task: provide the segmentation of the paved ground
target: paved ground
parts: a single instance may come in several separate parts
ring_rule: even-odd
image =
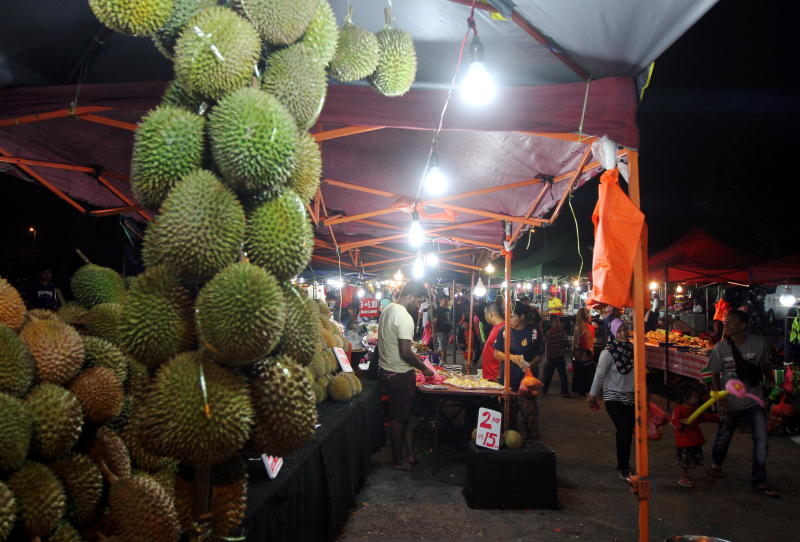
[[[588,540],[599,541],[637,541],[637,504],[624,482],[618,479],[614,467],[613,426],[604,411],[593,414],[582,400],[551,396],[540,399],[542,440],[556,451],[560,510],[522,511],[474,510],[467,507],[461,494],[464,476],[464,442],[453,441],[446,447],[442,464],[436,475],[431,476],[430,457],[423,455],[424,469],[411,474],[390,470],[386,449],[374,457],[375,467],[359,497],[360,501],[338,539],[344,542],[371,540],[529,540],[546,541]],[[704,472],[697,472],[697,488],[687,489],[677,486],[679,473],[674,464],[674,441],[671,429],[666,428],[664,440],[651,442],[651,478],[654,488],[651,504],[650,541],[661,541],[673,534],[704,534],[736,542],[757,541],[786,542],[800,540],[800,447],[788,438],[771,439],[768,467],[771,484],[782,492],[782,500],[769,499],[750,490],[748,484],[751,442],[748,433],[737,434],[731,447],[724,480],[710,480]],[[706,424],[704,428],[707,442],[713,439],[715,426]],[[429,438],[423,432],[418,439],[419,448],[429,447]],[[708,462],[710,450],[707,443],[705,453]]]

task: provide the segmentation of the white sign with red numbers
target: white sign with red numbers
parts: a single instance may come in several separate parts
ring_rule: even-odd
[[[269,479],[272,480],[276,478],[283,464],[283,460],[281,457],[269,456],[265,454],[262,454],[262,459],[266,469]]]
[[[485,408],[480,408],[478,415],[478,424],[477,428],[476,445],[495,450],[499,450],[502,416],[501,412]]]
[[[373,297],[368,298],[362,298],[360,302],[360,317],[365,319],[370,318],[377,318],[379,314],[380,301]]]
[[[346,353],[342,348],[338,347],[332,347],[341,368],[343,372],[353,372],[349,359]]]

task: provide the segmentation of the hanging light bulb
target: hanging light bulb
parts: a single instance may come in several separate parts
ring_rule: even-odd
[[[782,306],[786,307],[790,307],[796,304],[797,299],[793,294],[791,288],[787,285],[786,285],[783,292],[780,296],[779,301]]]
[[[507,281],[503,281],[502,283],[502,287],[505,288],[507,287]]]
[[[432,195],[440,195],[447,189],[447,178],[439,166],[438,155],[435,151],[431,154],[429,168],[425,176],[424,184],[428,193]]]
[[[430,253],[426,255],[425,262],[428,266],[433,267],[434,267],[438,266],[439,262],[438,256],[434,253]]]
[[[480,277],[479,277],[477,282],[473,290],[473,294],[477,297],[482,297],[486,295],[487,291]]]
[[[375,293],[375,297],[377,300],[381,300],[383,295],[382,294],[382,290],[381,292],[380,290]]]
[[[412,212],[412,219],[409,230],[409,243],[414,247],[418,247],[422,245],[424,241],[424,233],[422,229],[417,211]]]
[[[543,282],[542,285],[542,290],[546,290],[550,287],[549,286],[547,282]]]
[[[573,281],[573,286],[576,288],[578,288],[580,285],[579,279],[578,281],[577,279]]]
[[[492,263],[487,263],[485,270],[486,272],[491,274],[492,273],[495,271],[495,268]]]
[[[401,269],[397,269],[399,270],[393,276],[396,281],[402,281],[404,277]]]
[[[363,298],[365,294],[365,292],[364,288],[360,288],[357,290],[357,294],[356,294],[358,298]]]
[[[683,292],[683,288],[679,283],[676,288],[676,293],[681,294]]]
[[[658,283],[654,281],[652,281],[649,286],[651,291],[656,291],[658,288]]]
[[[418,279],[424,277],[424,264],[421,256],[418,254],[413,264],[412,269],[412,273],[414,277]]]
[[[496,86],[492,77],[487,70],[483,62],[483,46],[476,33],[470,45],[471,61],[461,86],[461,94],[464,101],[471,105],[478,106],[486,105],[494,99],[496,92]]]

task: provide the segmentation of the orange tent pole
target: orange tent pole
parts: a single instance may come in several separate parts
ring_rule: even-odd
[[[86,214],[86,209],[54,185],[45,179],[28,166],[18,164],[17,167],[44,186],[53,193],[66,202],[82,214]],[[10,156],[12,155],[0,147],[0,154],[6,156]]]
[[[467,329],[468,329],[466,361],[466,373],[467,375],[471,374],[472,366],[473,344],[473,332],[474,296],[473,292],[475,280],[475,274],[474,271],[470,274],[470,287],[469,292],[470,300],[469,319]],[[474,256],[473,258],[473,264],[474,262]]]
[[[507,430],[510,426],[510,403],[511,399],[510,382],[510,342],[511,338],[510,325],[510,314],[511,310],[510,301],[511,269],[511,251],[504,248],[503,251],[505,267],[505,285],[504,302],[505,306],[504,317],[504,395],[503,420],[503,427]],[[511,236],[511,223],[505,223],[505,240],[510,242]]]
[[[11,156],[0,156],[0,163],[9,163],[17,165],[23,165],[56,169],[81,172],[85,173],[94,174],[98,172],[97,168],[91,167],[37,160]],[[128,177],[120,174],[104,170],[100,170],[99,174],[126,182],[130,181]]]
[[[152,216],[148,211],[144,210],[132,199],[128,197],[122,192],[115,187],[112,183],[101,174],[96,177],[98,181],[118,198],[126,204],[131,207],[143,218],[148,221],[152,221]]]
[[[334,139],[347,136],[383,129],[385,127],[379,126],[350,126],[348,127],[340,128],[326,131],[314,132],[312,135],[317,142]]]
[[[574,174],[570,180],[568,185],[565,189],[559,202],[552,214],[550,221],[554,222],[560,213],[560,211],[571,192],[573,187],[580,177],[591,155],[592,146],[587,146],[586,150],[583,155],[578,167],[574,172]]]
[[[44,121],[54,119],[105,111],[113,110],[116,108],[99,106],[86,106],[73,109],[64,109],[53,111],[0,120],[0,127],[13,126]]]
[[[644,318],[647,263],[647,255],[644,249],[646,240],[640,239],[636,259],[634,263],[633,288],[634,306],[634,366],[636,423],[635,428],[636,450],[636,475],[631,482],[638,499],[639,542],[647,542],[649,535],[649,498],[650,494],[647,429],[647,397]],[[638,151],[628,150],[629,172],[629,191],[632,202],[640,208],[640,198],[638,156]]]
[[[85,115],[80,115],[78,118],[86,121],[109,126],[133,132],[137,131],[137,125],[132,123],[125,122],[110,118],[92,114]]]

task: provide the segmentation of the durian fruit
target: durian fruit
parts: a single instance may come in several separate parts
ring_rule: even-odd
[[[92,459],[86,455],[75,453],[50,465],[51,469],[63,484],[67,498],[67,516],[75,525],[84,526],[91,522],[97,516],[103,493],[103,477],[101,471]]]
[[[64,517],[66,510],[66,496],[63,486],[51,469],[41,463],[27,462],[22,468],[10,476],[7,483],[17,502],[20,525],[25,534],[29,537],[41,537],[50,535]]]
[[[370,77],[370,83],[379,93],[389,97],[402,96],[410,89],[415,79],[417,66],[416,52],[411,36],[404,31],[391,27],[391,10],[386,8],[386,26],[376,34],[379,44],[379,60],[375,71]]]
[[[327,319],[331,317],[330,309],[324,300],[320,299],[315,300],[310,298],[307,302],[311,305],[315,306],[321,316]]]
[[[89,0],[89,5],[99,21],[113,30],[135,36],[147,36],[152,34],[165,24],[173,8],[173,0]]]
[[[303,365],[309,365],[312,361],[317,352],[317,342],[320,332],[319,322],[316,314],[309,311],[309,307],[295,288],[288,286],[285,290],[284,299],[286,311],[286,316],[281,345],[282,352]]]
[[[203,98],[196,95],[186,88],[181,82],[176,79],[169,83],[161,99],[161,104],[182,108],[193,113],[204,114],[208,104]]]
[[[110,302],[119,302],[125,292],[125,283],[121,276],[112,269],[92,264],[87,264],[76,270],[71,279],[71,289],[76,298],[84,307],[89,308],[101,303]]]
[[[335,14],[327,0],[317,0],[317,6],[313,17],[306,30],[301,42],[311,49],[324,66],[328,65],[336,52],[338,33],[337,23]]]
[[[276,347],[284,330],[285,314],[283,293],[274,277],[258,266],[242,262],[231,265],[221,271],[202,288],[196,302],[196,313],[198,332],[202,345],[212,352],[215,358],[228,365],[239,366],[251,363],[266,355]]]
[[[50,459],[54,459],[68,452],[75,444],[80,436],[83,425],[83,414],[79,401],[72,393],[60,386],[49,383],[42,383],[35,387],[28,395],[25,400],[33,421],[34,435],[34,447],[41,456]]]
[[[295,150],[297,143],[296,125],[293,117],[279,100],[265,92],[252,88],[243,88],[224,97],[209,113],[208,131],[213,157],[225,180],[234,190],[243,194],[265,198],[276,197],[288,183],[295,164]]]
[[[66,522],[62,522],[56,529],[51,536],[47,538],[47,542],[84,542],[84,539],[72,525]]]
[[[30,309],[26,314],[25,320],[23,324],[23,328],[30,323],[41,320],[52,320],[59,319],[56,312],[48,309],[37,309]]]
[[[350,382],[347,377],[346,378],[342,372],[333,378],[329,384],[327,390],[330,397],[339,402],[348,402],[353,396],[353,389]]]
[[[138,471],[134,471],[133,475],[148,476],[160,485],[171,499],[174,500],[175,496],[177,468],[177,461],[164,468],[154,472]]]
[[[119,324],[122,314],[123,308],[120,303],[101,303],[88,310],[84,320],[84,324],[87,334],[107,340],[115,344],[119,343]]]
[[[327,348],[322,350],[322,358],[325,364],[326,369],[328,373],[332,373],[336,372],[339,368],[339,366],[337,358],[333,351],[329,348]]]
[[[180,533],[180,528],[173,501],[162,487],[153,478],[142,476],[129,476],[118,480],[111,485],[109,496],[110,512],[119,534],[125,540],[131,542],[178,542]]]
[[[214,466],[212,470],[212,477],[210,512],[210,517],[213,534],[217,537],[222,538],[233,536],[243,520],[246,507],[247,487],[247,481],[248,477],[246,464],[239,458],[234,458],[224,463]],[[194,493],[194,484],[190,473],[182,473],[176,477],[175,488],[175,505],[183,533],[191,532],[192,516],[192,504]]]
[[[90,422],[97,424],[106,422],[119,415],[123,406],[124,396],[124,390],[122,384],[111,369],[104,367],[92,367],[81,372],[70,384],[68,389],[79,401],[86,419]]]
[[[25,327],[21,333],[21,337],[32,354],[35,362],[37,379],[44,382],[63,384],[72,379],[78,372],[83,364],[84,358],[84,350],[83,339],[74,328],[58,320],[42,320],[33,322]]]
[[[309,366],[312,371],[316,380],[328,374],[328,367],[326,359],[326,355],[323,349],[319,349],[315,354]]]
[[[23,401],[5,393],[0,393],[0,471],[7,470],[14,470],[20,467],[28,454],[33,430],[33,424],[30,412]]]
[[[354,25],[349,14],[344,26],[339,30],[336,53],[330,64],[330,75],[341,82],[351,82],[366,78],[374,72],[377,67],[380,56],[380,48],[378,40],[375,34]]]
[[[96,367],[105,367],[112,370],[114,374],[123,385],[128,381],[128,377],[130,358],[112,343],[102,338],[90,336],[84,336],[85,356],[85,368]]]
[[[322,160],[320,148],[316,141],[310,133],[302,131],[299,135],[296,148],[295,159],[296,164],[291,176],[289,183],[289,187],[294,190],[304,203],[313,199],[319,188],[322,171]]]
[[[261,43],[257,32],[250,23],[233,11],[224,7],[215,6],[205,9],[194,15],[180,33],[174,48],[174,66],[176,77],[187,90],[208,100],[217,100],[231,91],[244,86],[250,82],[261,51]]]
[[[14,330],[19,330],[24,321],[26,310],[25,305],[18,291],[5,279],[0,276],[0,324],[8,327]]]
[[[337,346],[337,342],[334,335],[328,330],[323,328],[321,331],[321,335],[327,347],[330,348]]]
[[[313,247],[313,232],[302,201],[291,189],[287,189],[278,197],[264,203],[251,213],[249,217],[245,241],[246,250],[251,262],[266,268],[279,280],[287,280],[301,272],[310,260]]]
[[[304,130],[314,125],[322,109],[327,91],[327,77],[324,67],[312,50],[302,43],[297,43],[269,55],[262,81],[262,88],[281,102],[293,116],[299,129]]]
[[[28,391],[33,383],[35,368],[33,357],[21,338],[10,328],[0,323],[0,391],[18,397],[23,397]]]
[[[140,362],[149,367],[154,367],[178,353],[191,347],[194,342],[194,329],[192,315],[192,301],[190,292],[163,266],[151,267],[134,279],[123,304],[124,309],[120,324],[120,341],[122,348]]]
[[[135,135],[131,166],[131,187],[136,200],[147,208],[156,209],[160,207],[169,192],[184,176],[201,167],[202,163],[205,139],[205,121],[203,117],[176,106],[161,105],[146,114],[139,124]]]
[[[108,427],[104,426],[97,430],[90,452],[91,458],[100,465],[101,461],[112,475],[121,478],[131,475],[131,466],[130,455],[128,450],[120,436]]]
[[[156,216],[153,220],[148,223],[144,233],[141,252],[143,262],[146,269],[153,267],[160,266],[165,264],[164,249],[159,243],[159,239],[163,238],[163,234],[159,230],[160,225],[159,216]]]
[[[263,39],[272,44],[283,45],[288,45],[299,39],[306,30],[315,14],[317,6],[317,0],[231,0],[230,2],[237,10],[251,21]]]
[[[64,305],[60,307],[57,313],[60,320],[68,324],[75,326],[83,325],[87,310],[86,308],[76,301],[67,301]]]
[[[0,481],[0,542],[5,542],[8,538],[12,530],[17,518],[18,509],[16,500],[7,485],[2,481]]]
[[[131,420],[122,431],[121,436],[129,451],[134,465],[138,468],[148,472],[155,472],[175,465],[175,459],[168,457],[155,455],[149,452],[142,443],[141,422],[139,415],[142,409],[138,409]]]
[[[239,257],[245,226],[244,212],[236,196],[211,173],[204,170],[198,170],[184,177],[170,192],[161,208],[158,220],[158,228],[146,238],[146,243],[155,243],[166,267],[175,274],[190,282],[201,282],[209,279]],[[142,315],[149,318],[154,315]]]
[[[314,392],[316,400],[316,404],[319,404],[323,402],[327,399],[327,392],[325,388],[324,388],[319,384],[315,382],[311,385]]]
[[[153,381],[151,389],[142,404],[142,441],[150,452],[158,455],[174,457],[194,466],[218,463],[234,455],[249,438],[254,414],[245,378],[231,370],[205,360],[200,352],[188,352],[178,355],[160,368]]]
[[[167,58],[171,59],[174,53],[175,43],[181,30],[185,27],[190,18],[203,9],[217,5],[216,0],[174,0],[174,6],[170,15],[162,27],[159,28],[152,36],[153,41],[157,49]]]
[[[286,355],[266,359],[256,376],[251,379],[251,393],[256,416],[253,429],[252,442],[258,452],[270,455],[284,457],[303,446],[313,437],[317,421],[316,398],[303,368]]]
[[[355,373],[351,372],[343,372],[342,374],[347,378],[351,385],[353,392],[353,397],[358,395],[363,391],[363,386],[360,379],[356,375]]]

